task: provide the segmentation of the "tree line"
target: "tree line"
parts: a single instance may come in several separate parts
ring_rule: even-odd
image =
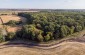
[[[85,13],[81,12],[66,12],[60,13],[62,12],[58,13],[60,12],[56,13],[58,12],[40,12],[38,13],[19,13],[18,16],[21,16],[27,18],[27,22],[23,27],[22,31],[22,35],[20,34],[22,37],[23,38],[25,38],[36,41],[47,41],[55,39],[58,39],[66,37],[68,35],[70,35],[76,32],[78,32],[84,29],[85,25]]]
[[[21,16],[27,18],[27,22],[23,25],[22,30],[15,33],[14,35],[13,33],[8,35],[11,37],[14,36],[19,38],[26,39],[34,41],[42,42],[46,42],[51,40],[55,40],[63,38],[76,32],[82,31],[85,27],[85,13],[83,12],[39,12],[35,13],[18,13],[18,16]]]

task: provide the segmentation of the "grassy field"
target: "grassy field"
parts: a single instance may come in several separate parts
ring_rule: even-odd
[[[59,46],[58,44],[56,48],[46,50],[34,48],[29,47],[25,47],[13,46],[5,46],[7,45],[0,46],[0,54],[5,55],[84,55],[85,53],[85,44],[84,43],[74,42],[62,42],[64,43],[60,43]]]
[[[21,21],[24,23],[25,21],[26,23],[26,19],[25,18],[13,15],[2,15],[0,16],[3,21],[4,24],[5,23],[6,23],[10,21],[10,20]],[[7,27],[8,32],[15,32],[20,29],[21,29],[21,26],[12,27],[10,26],[5,25],[6,29]],[[0,28],[3,28],[2,24],[2,22],[0,22],[1,26],[0,24]]]

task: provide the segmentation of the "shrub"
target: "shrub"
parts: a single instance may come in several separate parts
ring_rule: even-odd
[[[0,30],[0,42],[6,41],[5,40],[5,38],[2,34],[1,28]]]
[[[49,41],[50,39],[50,35],[48,33],[45,37],[44,35],[45,41]]]
[[[4,24],[11,26],[14,26],[18,25],[22,23],[22,21],[17,21],[11,20],[7,23]]]
[[[0,42],[6,41],[5,40],[5,39],[3,35],[0,35]]]
[[[44,39],[42,35],[40,33],[37,37],[37,38],[39,42],[43,42]]]
[[[8,39],[6,40],[11,40],[15,38],[15,33],[10,32],[10,34],[9,32],[6,38]]]

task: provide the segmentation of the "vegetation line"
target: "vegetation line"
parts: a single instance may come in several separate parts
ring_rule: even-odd
[[[22,26],[21,30],[18,31],[14,33],[8,33],[6,37],[6,40],[21,39],[35,41],[39,43],[40,42],[47,42],[53,40],[59,40],[65,38],[66,38],[66,36],[72,37],[68,35],[72,35],[73,34],[81,31],[84,30],[85,26],[85,13],[83,12],[38,12],[36,13],[18,13],[18,16],[24,17],[28,20],[25,21],[28,21],[24,24],[20,21],[16,22],[18,21],[14,21],[12,20],[10,21],[6,24],[4,25],[8,25],[13,27],[17,25],[22,25]]]

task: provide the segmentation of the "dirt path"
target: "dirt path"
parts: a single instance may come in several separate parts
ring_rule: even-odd
[[[5,55],[85,55],[85,36],[82,37],[81,37],[74,39],[69,39],[71,40],[61,42],[61,43],[48,46],[44,46],[40,45],[36,44],[38,45],[33,45],[32,43],[26,44],[24,42],[20,42],[22,41],[15,43],[17,42],[11,42],[8,44],[3,44],[5,43],[1,44],[0,45],[0,54]]]
[[[63,42],[61,43],[57,45],[56,44],[57,48],[53,48],[52,46],[52,49],[47,50],[45,49],[40,49],[42,48],[38,49],[40,48],[35,48],[34,46],[34,48],[30,46],[30,47],[23,45],[25,46],[21,45],[8,45],[0,46],[0,54],[5,55],[84,55],[85,53],[85,44],[84,43],[76,42]],[[43,48],[45,48],[44,46]],[[47,46],[46,48],[48,48]],[[51,48],[51,47],[50,47],[50,48]]]
[[[47,50],[57,48],[67,43],[71,42],[74,43],[72,42],[76,43],[74,42],[83,43],[84,45],[85,41],[85,36],[84,36],[82,37],[81,37],[74,39],[62,40],[61,42],[50,45],[43,45],[37,44],[30,42],[26,43],[28,42],[20,41],[16,41],[7,43],[3,45],[4,44],[0,45],[1,46],[12,47],[16,46],[17,47],[27,47],[40,49]]]

